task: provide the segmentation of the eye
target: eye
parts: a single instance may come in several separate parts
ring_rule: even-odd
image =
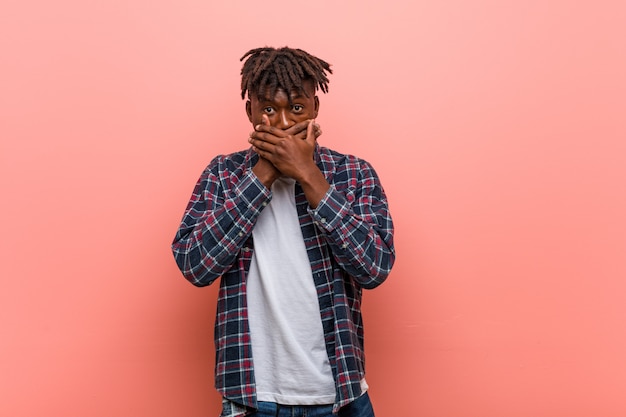
[[[298,112],[304,111],[303,110],[304,108],[305,107],[299,104],[294,104],[292,107],[293,111]]]
[[[274,109],[270,106],[263,108],[263,112],[267,114],[269,114],[273,113]]]

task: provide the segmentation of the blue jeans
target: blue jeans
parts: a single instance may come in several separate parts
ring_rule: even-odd
[[[259,410],[248,417],[375,417],[372,405],[367,392],[350,404],[342,408],[337,416],[332,414],[332,405],[310,406],[296,406],[282,405],[270,402],[258,402]]]

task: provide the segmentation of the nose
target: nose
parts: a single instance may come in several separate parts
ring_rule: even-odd
[[[286,129],[294,125],[295,123],[290,117],[288,111],[284,110],[279,112],[278,117],[278,127],[282,129]]]

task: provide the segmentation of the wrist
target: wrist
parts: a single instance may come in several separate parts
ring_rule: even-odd
[[[322,172],[315,165],[315,170],[308,173],[298,180],[308,201],[311,208],[315,209],[324,197],[330,186]]]
[[[259,160],[252,169],[252,171],[263,184],[269,189],[275,180],[279,178],[281,174],[270,162],[260,157]]]

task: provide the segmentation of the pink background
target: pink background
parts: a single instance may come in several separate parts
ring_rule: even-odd
[[[626,8],[622,1],[322,1],[298,3],[115,0],[101,1],[8,1],[0,12],[0,163],[2,242],[0,309],[0,415],[14,417],[217,416],[219,399],[212,387],[213,348],[212,337],[216,288],[194,289],[177,271],[169,246],[195,181],[213,155],[245,148],[249,127],[239,93],[240,56],[249,49],[264,45],[300,47],[334,64],[329,94],[321,97],[322,144],[358,155],[374,163],[386,188],[397,229],[398,262],[387,283],[364,296],[369,381],[378,416],[467,417],[626,416],[626,76]]]

